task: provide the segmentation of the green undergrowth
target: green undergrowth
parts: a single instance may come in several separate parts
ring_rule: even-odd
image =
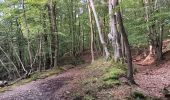
[[[162,100],[162,99],[155,97],[145,96],[147,95],[143,94],[143,92],[136,90],[135,90],[131,92],[131,95],[126,99],[129,100]],[[169,100],[169,99],[168,98],[168,100]]]
[[[105,72],[102,77],[104,79],[102,80],[106,82],[113,81],[117,81],[119,77],[125,73],[125,70],[124,65],[123,65],[119,63],[115,63],[111,65],[112,66],[106,69],[105,68]]]
[[[83,93],[76,96],[78,97],[82,97],[82,100],[96,100],[98,98],[97,95],[100,92],[104,90],[108,90],[118,86],[122,84],[121,83],[118,79],[120,79],[118,78],[125,74],[125,71],[126,69],[124,65],[120,63],[116,63],[112,61],[109,61],[107,62],[102,59],[99,59],[90,65],[86,68],[87,72],[87,77],[84,79],[80,81],[81,85],[81,91],[83,91]],[[109,97],[111,96],[107,95],[105,96],[109,96]]]

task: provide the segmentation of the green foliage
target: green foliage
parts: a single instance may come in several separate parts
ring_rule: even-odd
[[[124,74],[125,71],[121,70],[123,69],[115,68],[111,68],[111,69],[107,71],[107,73],[103,75],[103,80],[106,81],[113,80],[117,80],[118,79],[120,75]]]
[[[106,73],[104,75],[103,73],[102,79],[104,82],[102,86],[103,87],[99,87],[104,89],[111,88],[116,85],[120,85],[121,84],[119,80],[118,80],[120,76],[125,74],[125,69],[124,65],[123,65],[119,63],[114,63],[114,65],[112,65],[112,67],[108,69],[106,69]]]
[[[148,45],[148,42],[146,41],[148,41],[145,35],[146,34],[130,34],[129,37],[129,41],[132,46],[137,47]]]
[[[35,0],[26,0],[26,3],[32,4],[36,5],[35,4],[41,5],[47,3],[48,0],[37,0],[39,1]]]
[[[158,100],[161,99],[157,97],[153,97],[147,96],[142,92],[138,90],[133,90],[131,93],[130,97],[127,98],[127,100]]]
[[[93,96],[89,95],[85,95],[83,99],[86,100],[96,100]]]
[[[100,93],[103,91],[107,91],[114,88],[119,86],[121,83],[118,79],[120,76],[125,74],[125,66],[120,63],[115,63],[111,61],[106,62],[101,59],[99,59],[95,61],[91,65],[87,66],[85,72],[85,77],[79,80],[78,85],[79,83],[79,88],[72,92],[70,95],[75,98],[75,97],[80,99],[78,100],[95,100],[99,98],[95,98],[99,95],[97,94]],[[102,97],[107,98],[107,100],[113,100],[112,95],[110,94],[102,94]],[[114,80],[113,78],[114,76]],[[75,100],[77,100],[76,98]]]
[[[132,94],[132,98],[134,98],[136,100],[142,100],[146,99],[146,98],[143,93],[142,93],[138,91],[134,91]]]

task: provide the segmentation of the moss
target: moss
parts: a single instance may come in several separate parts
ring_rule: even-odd
[[[84,100],[96,100],[95,97],[94,97],[90,95],[85,95],[83,99]]]
[[[147,100],[147,98],[142,92],[138,91],[133,91],[131,95],[132,98],[136,100]]]
[[[86,70],[89,76],[81,81],[82,86],[81,88],[81,92],[82,90],[84,94],[81,95],[84,95],[84,99],[87,100],[95,100],[97,95],[97,93],[98,93],[104,90],[105,91],[109,90],[110,89],[119,86],[117,85],[121,85],[120,81],[118,80],[120,76],[125,74],[125,71],[126,69],[124,65],[120,63],[116,63],[111,61],[106,62],[102,60],[104,59],[99,59],[95,61],[93,62],[95,63],[93,63],[87,67],[86,66]]]
[[[88,85],[90,83],[97,83],[98,82],[98,78],[92,77],[93,78],[88,78],[83,81],[82,82],[83,85]]]
[[[106,74],[103,75],[103,81],[116,80],[118,80],[119,77],[125,73],[125,70],[122,69],[117,67],[112,67],[111,69],[110,67],[110,71],[109,69]]]

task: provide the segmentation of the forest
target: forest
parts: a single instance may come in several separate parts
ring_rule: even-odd
[[[170,100],[170,41],[169,37],[170,31],[170,0],[0,0],[0,100]]]

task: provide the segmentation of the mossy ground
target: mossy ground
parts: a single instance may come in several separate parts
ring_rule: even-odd
[[[79,100],[88,100],[105,99],[109,100],[113,99],[112,95],[109,93],[102,93],[100,92],[106,91],[113,88],[118,86],[122,84],[121,83],[118,78],[125,74],[126,69],[124,65],[120,63],[116,63],[112,61],[107,61],[107,62],[102,59],[98,59],[90,65],[86,67],[86,77],[81,80],[79,80],[80,87],[79,88],[80,90],[77,89],[77,90],[73,92],[72,96],[76,98],[74,99],[76,100],[77,97],[82,98]],[[102,95],[98,95],[101,93]],[[104,97],[105,98],[101,98],[103,97]],[[81,94],[80,92],[81,90]]]

